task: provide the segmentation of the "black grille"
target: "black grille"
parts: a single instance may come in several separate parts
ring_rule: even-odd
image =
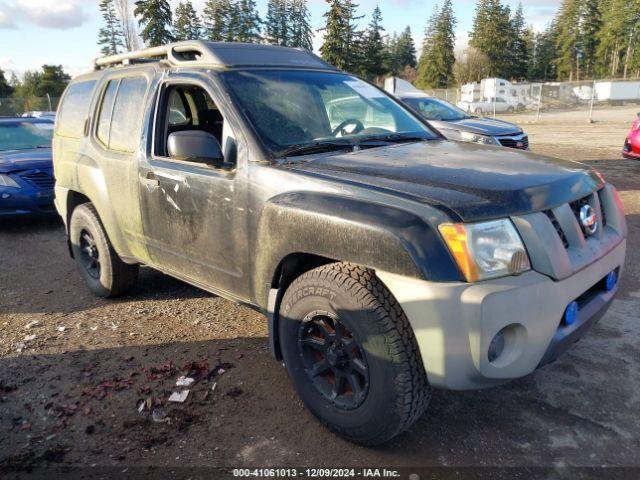
[[[39,188],[46,189],[52,189],[55,183],[55,179],[49,174],[45,172],[35,172],[23,174],[20,177]]]
[[[555,229],[562,242],[565,249],[569,247],[569,243],[564,232],[554,214],[551,210],[547,210],[543,213],[545,213],[551,222]]]
[[[602,219],[602,225],[603,227],[607,225],[607,221],[605,211],[603,195],[604,189],[600,189],[598,192],[598,196],[600,204],[601,213]]]
[[[502,146],[510,148],[524,149],[528,149],[529,145],[528,136],[524,136],[522,139],[506,138],[499,138],[499,141]]]

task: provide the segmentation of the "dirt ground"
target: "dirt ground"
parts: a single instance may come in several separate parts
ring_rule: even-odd
[[[629,224],[628,256],[620,293],[607,314],[589,334],[556,362],[505,386],[484,391],[456,392],[436,391],[427,414],[408,432],[379,448],[361,448],[328,433],[305,409],[295,393],[282,366],[269,356],[265,318],[255,312],[148,269],[143,269],[136,290],[118,300],[101,300],[89,294],[67,253],[62,226],[57,220],[0,220],[0,475],[70,466],[90,468],[115,467],[122,474],[147,465],[168,471],[186,467],[350,466],[471,467],[512,466],[516,467],[611,466],[640,467],[640,195],[640,162],[620,159],[620,148],[635,111],[622,108],[603,115],[596,124],[549,113],[538,123],[525,123],[534,152],[587,161],[602,172],[621,192]],[[185,404],[167,404],[178,375],[194,375],[197,379]]]

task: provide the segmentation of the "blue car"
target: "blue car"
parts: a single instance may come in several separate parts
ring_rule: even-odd
[[[51,141],[53,132],[54,123],[51,119],[37,118],[11,117],[0,117],[0,216],[12,216],[55,213],[54,201],[54,179],[52,161]]]

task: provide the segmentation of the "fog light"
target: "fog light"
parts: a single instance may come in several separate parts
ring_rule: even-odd
[[[578,304],[576,301],[572,301],[567,307],[565,311],[564,317],[564,321],[565,325],[569,326],[573,324],[577,320],[578,314]]]
[[[494,362],[503,352],[505,348],[505,329],[503,329],[495,335],[492,340],[489,346],[487,355],[489,362]]]
[[[605,287],[607,291],[611,291],[616,287],[617,283],[617,274],[615,271],[611,271],[606,277],[605,283]]]

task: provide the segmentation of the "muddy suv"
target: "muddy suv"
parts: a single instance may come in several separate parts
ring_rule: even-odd
[[[384,442],[411,426],[425,411],[433,388],[470,389],[495,385],[528,374],[553,359],[586,331],[605,311],[614,296],[625,257],[626,224],[617,192],[595,171],[583,165],[501,148],[448,141],[384,91],[338,70],[305,51],[261,45],[187,42],[97,60],[95,72],[76,78],[65,91],[58,114],[53,146],[57,209],[66,223],[71,253],[91,291],[106,298],[122,294],[135,283],[139,265],[147,265],[206,290],[256,308],[267,315],[270,343],[276,358],[282,359],[303,402],[325,425],[349,439],[366,445]]]

